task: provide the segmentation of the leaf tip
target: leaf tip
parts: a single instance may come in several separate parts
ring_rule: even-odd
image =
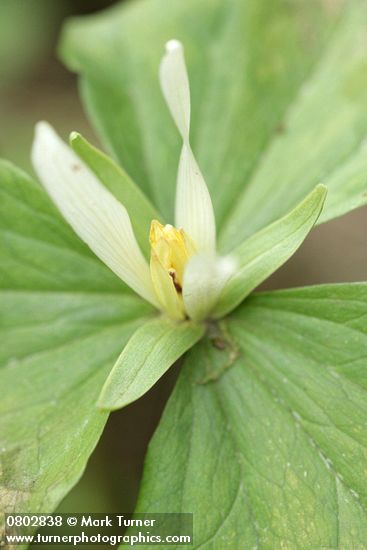
[[[131,401],[110,401],[103,396],[101,394],[100,398],[97,400],[96,407],[98,411],[106,413],[110,413],[120,409],[123,408],[131,403]]]
[[[317,184],[314,190],[315,195],[318,197],[318,202],[320,210],[320,214],[323,209],[328,191],[328,189],[324,184],[320,183],[318,184]]]
[[[98,400],[96,404],[96,407],[99,412],[107,413],[112,411],[114,409],[112,409],[108,406],[102,401]]]
[[[78,141],[82,139],[82,137],[80,133],[76,131],[72,131],[69,136],[69,142],[71,146],[74,143],[72,142]]]
[[[96,407],[98,411],[103,412],[111,412],[116,409],[120,408],[107,399],[106,398],[105,393],[103,388],[98,399],[96,403]]]
[[[321,183],[320,183],[316,185],[315,190],[316,191],[317,191],[321,194],[326,195],[328,191],[328,190],[327,186]]]
[[[106,381],[101,391],[96,403],[96,407],[99,411],[104,412],[112,412],[122,408],[129,404],[130,404],[131,400],[125,399],[123,395],[116,395],[115,390],[114,392],[115,384],[111,382],[111,377],[109,376]]]

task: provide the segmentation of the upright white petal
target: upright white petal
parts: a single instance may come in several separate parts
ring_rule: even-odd
[[[151,280],[149,266],[142,254],[135,238],[128,213],[125,208],[100,182],[93,173],[69,147],[60,139],[51,126],[44,122],[37,123],[35,139],[32,150],[32,163],[44,187],[65,218],[79,236],[108,267],[136,292],[151,303],[157,305],[156,299]]]
[[[190,118],[190,97],[189,82],[184,57],[182,44],[176,40],[172,40],[166,43],[166,52],[160,64],[160,80],[162,91],[172,116],[182,137],[185,142],[189,141]]]
[[[176,40],[170,40],[166,46],[166,52],[162,60],[160,68],[160,80],[162,91],[174,120],[184,142],[181,154],[178,173],[175,212],[175,226],[184,229],[191,237],[199,250],[214,253],[216,236],[214,212],[209,192],[203,177],[192,152],[189,140],[190,118],[190,94],[188,77],[184,57],[182,44]]]
[[[209,254],[202,253],[192,257],[185,269],[183,287],[183,298],[186,310],[189,316],[196,321],[200,321],[208,317],[213,309],[225,284],[236,270],[237,262],[231,256],[219,257]]]
[[[175,209],[175,225],[179,228],[183,228],[196,244],[198,251],[205,251],[209,253],[215,253],[216,239],[215,221],[211,198],[203,177],[189,145],[184,144],[181,153],[178,172]]]

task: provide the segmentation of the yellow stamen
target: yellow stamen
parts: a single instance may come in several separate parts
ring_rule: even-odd
[[[182,229],[178,230],[171,225],[163,225],[154,219],[151,224],[150,236],[151,252],[151,257],[150,266],[152,281],[158,298],[163,309],[172,317],[176,319],[183,319],[185,315],[182,293],[183,280],[184,270],[188,260],[195,252],[195,247],[191,240]]]

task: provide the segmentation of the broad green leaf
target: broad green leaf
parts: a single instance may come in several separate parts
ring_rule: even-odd
[[[143,1],[120,4],[100,15],[72,20],[66,27],[61,45],[61,54],[70,68],[80,73],[82,94],[90,115],[107,147],[155,202],[168,220],[172,220],[174,193],[180,141],[163,100],[158,83],[158,67],[166,40],[176,37],[184,43],[192,90],[192,145],[213,197],[221,251],[228,251],[244,239],[287,213],[320,182],[328,185],[329,193],[321,221],[340,215],[366,202],[367,178],[367,161],[362,149],[367,129],[367,52],[365,45],[366,10],[363,1],[317,0],[309,2],[287,2],[283,0],[201,0]]]
[[[96,409],[96,401],[106,376],[131,334],[153,314],[152,308],[132,293],[79,241],[54,208],[43,191],[24,174],[3,161],[0,165],[0,336],[0,384],[2,395],[0,406],[1,425],[0,432],[0,510],[5,511],[51,511],[78,480],[106,422],[107,415]]]
[[[108,157],[100,151],[91,145],[79,134],[73,132],[70,137],[70,145],[101,181],[127,209],[132,223],[135,235],[142,250],[148,255],[150,251],[149,238],[150,224],[153,219],[157,219],[162,221],[162,217],[155,209],[139,188],[134,183],[125,172]]]
[[[21,86],[25,84],[27,78],[31,78],[41,65],[45,50],[50,49],[60,18],[65,16],[68,10],[61,2],[51,6],[48,0],[39,0],[32,4],[6,0],[0,3],[0,54],[1,82],[2,86],[11,84]],[[47,21],[42,33],[39,32],[39,21]],[[13,31],[16,26],[16,32]]]
[[[367,157],[365,144],[362,144],[358,151],[353,155],[329,176],[325,179],[324,183],[327,188],[332,190],[332,193],[327,196],[326,202],[327,206],[322,212],[318,222],[325,222],[330,220],[356,208],[367,202],[366,180],[367,168]]]
[[[180,378],[149,449],[138,509],[145,512],[194,512],[194,548],[213,549],[257,548],[261,550],[286,549],[364,549],[367,537],[367,430],[367,372],[366,368],[367,332],[367,283],[315,287],[255,295],[219,326],[218,331],[191,351],[184,364]]]
[[[233,257],[239,264],[235,274],[226,284],[219,299],[218,303],[214,309],[214,317],[219,318],[226,314],[243,301],[245,297],[271,274],[290,258],[302,243],[317,220],[323,207],[327,189],[322,185],[318,185],[299,205],[288,214],[252,236],[244,242],[233,251]]]
[[[365,139],[367,128],[367,112],[365,108],[367,97],[367,53],[363,38],[367,22],[367,12],[365,4],[358,2],[348,2],[349,10],[345,11],[327,49],[286,114],[284,122],[284,132],[268,146],[257,169],[236,203],[222,228],[221,241],[227,248],[234,241],[240,242],[244,235],[249,234],[250,228],[244,228],[243,220],[251,216],[251,230],[262,227],[265,221],[276,219],[276,215],[288,208],[309,186],[311,181],[325,183],[330,191],[325,207],[324,221],[367,202],[367,163],[365,151]],[[259,208],[259,204],[266,204],[266,208]]]
[[[172,365],[176,361],[203,336],[205,329],[203,325],[195,324],[189,321],[178,323],[163,317],[151,321],[139,328],[131,338],[118,359],[104,385],[98,403],[99,407],[103,410],[114,410],[126,406],[140,397],[150,389]]]

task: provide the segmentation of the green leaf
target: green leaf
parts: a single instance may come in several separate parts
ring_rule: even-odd
[[[192,145],[212,195],[217,219],[220,249],[227,252],[246,238],[287,213],[319,183],[325,183],[329,190],[322,222],[367,202],[367,161],[362,149],[367,127],[367,52],[364,41],[367,14],[363,2],[317,0],[310,2],[260,1],[182,0],[145,0],[115,6],[101,15],[72,20],[66,27],[61,45],[61,54],[69,67],[80,73],[82,94],[90,115],[107,147],[155,202],[168,220],[172,220],[174,193],[180,141],[160,93],[157,74],[165,42],[175,36],[184,43],[192,90]]]
[[[96,175],[99,179],[127,209],[132,223],[135,235],[141,248],[148,255],[150,252],[149,235],[151,220],[156,219],[162,221],[162,217],[151,204],[142,192],[122,169],[108,157],[100,151],[91,145],[79,134],[73,132],[70,137],[70,144],[73,149]]]
[[[196,343],[203,335],[205,330],[203,325],[195,324],[189,321],[178,323],[162,317],[147,323],[138,329],[131,338],[118,359],[103,387],[98,403],[99,407],[104,410],[114,410],[126,406],[140,397],[152,387],[176,360]]]
[[[298,206],[285,216],[249,238],[233,251],[233,256],[239,263],[236,273],[226,284],[219,299],[218,303],[214,309],[214,317],[221,317],[239,305],[244,298],[271,274],[290,258],[302,243],[317,220],[322,209],[326,195],[326,188],[322,185],[318,185]]]
[[[366,367],[367,333],[367,284],[352,284],[308,288],[254,295],[220,326],[221,332],[204,341],[187,356],[180,378],[149,449],[138,509],[145,512],[194,512],[195,548],[248,548],[275,549],[364,548],[367,536],[367,479],[365,474],[367,459],[367,372]]]
[[[4,162],[0,162],[0,340],[0,386],[3,394],[0,403],[0,457],[1,461],[0,510],[9,512],[52,511],[79,478],[106,422],[107,415],[96,409],[96,400],[108,372],[132,333],[153,314],[152,308],[128,290],[78,239],[56,211],[43,191],[22,172]]]
[[[364,107],[367,97],[367,51],[363,44],[363,35],[367,20],[367,13],[363,4],[358,2],[350,2],[323,55],[291,105],[284,119],[284,131],[267,148],[249,184],[242,193],[222,229],[221,241],[224,246],[231,246],[233,240],[239,242],[250,229],[244,228],[243,219],[251,215],[251,229],[262,227],[266,220],[276,219],[275,213],[282,212],[307,189],[311,181],[325,183],[329,190],[322,221],[344,213],[367,202],[367,164],[365,150],[365,139],[367,128],[367,113]],[[259,210],[259,201],[267,204],[267,208]]]

